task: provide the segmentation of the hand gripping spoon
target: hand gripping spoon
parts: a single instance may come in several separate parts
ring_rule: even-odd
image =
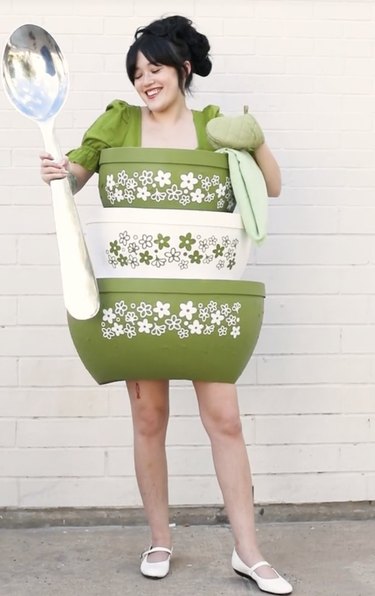
[[[59,47],[51,35],[41,27],[31,24],[25,24],[16,29],[11,35],[6,45],[3,56],[2,73],[3,84],[7,95],[14,107],[24,115],[38,123],[42,134],[46,151],[56,160],[63,158],[54,130],[55,118],[65,102],[68,90],[68,73],[66,63]],[[72,317],[81,320],[89,319],[95,316],[99,309],[99,294],[97,284],[85,242],[77,210],[67,178],[50,181],[51,192],[60,262],[64,301],[67,310]]]

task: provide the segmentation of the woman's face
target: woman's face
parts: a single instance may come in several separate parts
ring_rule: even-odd
[[[157,65],[150,63],[142,53],[138,51],[134,82],[134,86],[139,95],[146,105],[151,111],[163,111],[167,109],[182,97],[182,93],[179,87],[177,73],[174,67],[163,65]]]

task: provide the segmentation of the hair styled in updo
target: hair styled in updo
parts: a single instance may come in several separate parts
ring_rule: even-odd
[[[212,65],[209,55],[210,45],[206,36],[198,32],[192,25],[192,21],[182,16],[175,15],[154,21],[147,26],[138,28],[135,35],[135,40],[129,49],[126,59],[126,66],[128,77],[134,86],[137,56],[140,51],[153,65],[163,65],[175,67],[178,77],[179,86],[182,92],[189,91],[193,74],[205,77],[210,73]],[[186,60],[192,65],[190,74],[185,67]]]

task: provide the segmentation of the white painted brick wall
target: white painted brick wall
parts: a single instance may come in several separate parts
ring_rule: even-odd
[[[237,384],[244,430],[253,469],[257,502],[307,502],[365,500],[375,499],[375,103],[375,3],[371,0],[237,0],[234,7],[216,0],[173,0],[94,3],[82,0],[55,4],[44,0],[3,0],[0,39],[3,46],[12,30],[28,21],[46,27],[56,38],[68,60],[71,76],[69,98],[56,123],[61,146],[66,150],[78,144],[84,130],[114,97],[138,101],[124,73],[124,56],[136,27],[166,13],[185,13],[211,38],[214,70],[209,79],[197,80],[191,107],[217,103],[227,114],[238,114],[247,103],[264,127],[266,136],[281,165],[284,185],[281,198],[270,201],[269,235],[264,245],[254,251],[245,277],[266,282],[265,320],[256,352]],[[66,324],[49,191],[39,178],[38,155],[43,143],[37,126],[16,112],[0,89],[0,506],[31,507],[76,506],[132,506],[140,504],[133,468],[130,410],[122,382],[98,388],[77,358]],[[199,420],[197,406],[190,383],[175,382],[172,389],[168,447],[172,504],[212,504],[221,502],[206,435]],[[82,217],[98,200],[94,179],[80,194],[77,200]]]

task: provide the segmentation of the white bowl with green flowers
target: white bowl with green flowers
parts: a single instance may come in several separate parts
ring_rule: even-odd
[[[245,231],[240,214],[234,213],[149,209],[135,208],[127,210],[101,209],[92,212],[86,224],[86,240],[96,278],[120,278],[124,277],[186,279],[224,279],[233,280],[241,278],[245,270],[251,250],[251,240]]]

